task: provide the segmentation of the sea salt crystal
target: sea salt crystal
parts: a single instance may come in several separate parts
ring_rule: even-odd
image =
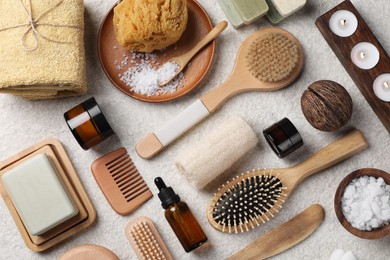
[[[179,64],[172,62],[167,62],[162,65],[157,61],[159,57],[156,53],[148,53],[132,52],[127,55],[123,55],[123,59],[120,61],[115,60],[116,69],[121,72],[118,76],[131,90],[137,93],[148,96],[157,96],[163,94],[172,93],[176,92],[178,88],[183,87],[184,78],[184,74],[180,73],[167,84],[163,87],[158,85],[174,76],[179,68]]]
[[[382,178],[377,178],[370,176],[362,176],[351,181],[351,182],[345,189],[341,202],[342,203],[341,207],[344,215],[350,224],[357,229],[365,231],[369,231],[383,226],[389,224],[390,218],[390,204],[389,200],[390,196],[390,185],[387,185]]]
[[[162,66],[158,68],[157,72],[159,76],[158,81],[159,79],[159,84],[160,84],[172,78],[180,68],[178,64],[174,62],[167,62],[162,65]]]
[[[178,87],[182,86],[184,75],[181,73],[170,82],[164,86],[160,86],[158,85],[173,77],[176,73],[179,68],[178,64],[173,62],[168,62],[157,68],[153,68],[150,63],[154,64],[155,58],[150,56],[146,57],[151,57],[152,61],[150,62],[142,62],[130,68],[123,73],[120,79],[135,92],[144,95],[150,96],[154,96],[163,94],[172,93],[176,91]]]

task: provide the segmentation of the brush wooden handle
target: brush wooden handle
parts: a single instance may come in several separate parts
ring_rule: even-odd
[[[298,164],[294,166],[289,169],[292,179],[297,183],[301,182],[302,180],[311,175],[319,172],[361,151],[369,146],[365,138],[360,130],[355,129],[350,133],[327,146],[322,149],[318,152],[313,155],[303,162]]]
[[[312,234],[323,221],[324,217],[324,211],[321,205],[317,204],[311,206],[287,222],[270,231],[250,244],[249,245],[232,256],[228,258],[229,260],[252,259],[264,259],[280,253],[294,246],[302,241]]]
[[[209,110],[204,105],[200,99],[197,99],[194,103],[189,106],[175,117],[169,121],[155,132],[148,135],[137,144],[136,149],[139,156],[145,159],[149,159],[151,158],[162,150],[168,145],[190,129],[205,118],[210,114]]]
[[[227,80],[223,84],[202,96],[198,99],[188,108],[158,130],[148,135],[136,145],[136,150],[139,156],[145,159],[149,159],[161,151],[169,144],[216,110],[231,97],[242,92],[251,91],[274,91],[287,86],[297,78],[301,71],[303,63],[303,54],[301,45],[295,37],[288,32],[277,28],[266,28],[253,33],[245,39],[240,48],[233,71]],[[248,54],[248,50],[253,43],[268,33],[275,33],[283,35],[296,44],[298,51],[298,59],[296,65],[289,75],[283,79],[275,82],[263,82],[253,76],[247,66]]]

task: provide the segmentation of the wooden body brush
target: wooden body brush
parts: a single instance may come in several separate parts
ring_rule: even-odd
[[[283,169],[260,169],[251,171],[236,177],[226,184],[222,186],[214,196],[208,206],[207,211],[207,216],[211,225],[219,231],[231,233],[245,232],[269,220],[282,208],[282,205],[299,183],[309,176],[319,172],[351,156],[368,147],[368,144],[359,129],[354,131],[330,144],[303,162],[291,167]]]
[[[239,50],[235,65],[233,71],[227,80],[221,85],[199,98],[182,112],[158,130],[148,135],[136,145],[136,152],[143,158],[147,159],[152,157],[192,127],[216,110],[226,101],[231,97],[242,92],[253,91],[274,91],[287,86],[297,78],[301,71],[303,64],[303,53],[301,45],[295,37],[288,32],[284,30],[276,28],[267,28],[258,31],[250,35],[242,44]]]

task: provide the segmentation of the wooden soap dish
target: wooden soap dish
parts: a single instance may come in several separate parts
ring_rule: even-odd
[[[5,161],[0,163],[0,193],[4,200],[9,210],[20,233],[28,248],[34,251],[39,252],[49,249],[74,234],[92,225],[96,218],[96,212],[74,168],[61,143],[55,139],[47,139],[19,153]],[[34,236],[29,233],[23,224],[22,220],[18,214],[16,209],[2,182],[2,175],[24,162],[39,154],[45,154],[56,169],[59,178],[78,209],[79,213],[75,216],[54,228],[39,236]]]
[[[362,176],[371,176],[377,178],[382,177],[386,184],[390,185],[390,174],[381,170],[372,168],[364,168],[355,171],[346,176],[341,182],[338,187],[335,195],[334,202],[334,206],[337,217],[342,225],[347,231],[356,236],[361,238],[368,239],[378,239],[390,235],[390,224],[384,226],[380,228],[369,231],[362,231],[353,227],[347,220],[344,215],[342,211],[341,199],[344,193],[344,191],[348,184],[354,179],[358,178]]]

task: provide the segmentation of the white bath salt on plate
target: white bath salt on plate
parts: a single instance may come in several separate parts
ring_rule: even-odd
[[[344,193],[341,200],[343,213],[347,220],[353,227],[363,231],[369,231],[383,226],[389,224],[390,218],[390,185],[387,185],[382,178],[378,178],[366,176],[362,176],[351,181],[345,189]]]
[[[157,69],[158,79],[158,83],[160,84],[172,78],[180,68],[178,64],[175,62],[167,62]]]
[[[120,79],[135,92],[143,95],[152,96],[176,92],[177,88],[182,86],[182,82],[184,77],[183,73],[181,73],[170,82],[164,86],[160,86],[159,84],[173,77],[179,68],[179,66],[175,63],[169,62],[164,64],[158,68],[154,68],[149,64],[144,62],[133,67],[131,67],[121,75]]]
[[[180,72],[177,76],[164,86],[160,86],[161,83],[166,81],[174,76],[179,69],[179,65],[174,62],[167,62],[160,66],[160,65],[157,61],[158,56],[153,53],[132,53],[129,61],[126,56],[121,63],[121,69],[130,62],[131,66],[121,74],[118,74],[120,80],[130,87],[130,89],[136,93],[148,96],[155,96],[163,94],[172,93],[176,92],[178,88],[183,87],[184,74]]]

